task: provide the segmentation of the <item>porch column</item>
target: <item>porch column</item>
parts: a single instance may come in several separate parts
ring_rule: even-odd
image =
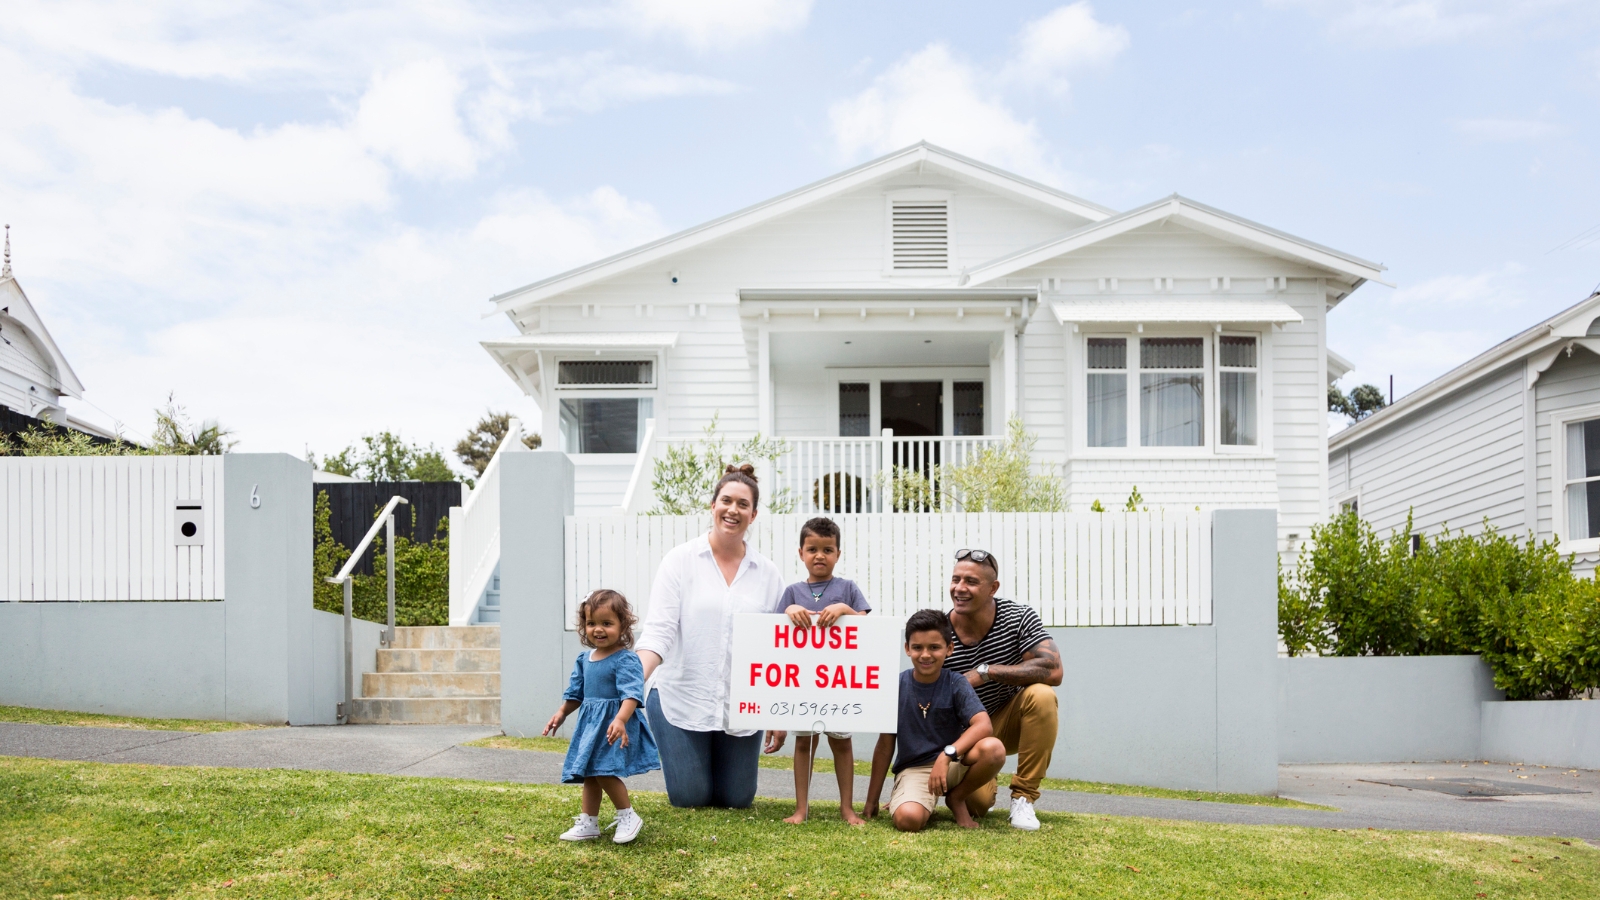
[[[997,434],[1005,434],[1007,424],[1012,416],[1018,414],[1017,403],[1018,397],[1017,336],[1014,328],[1009,327],[1002,333],[1001,356],[1001,366],[1003,374],[1004,390],[1002,408],[1002,420],[996,430]]]
[[[767,326],[760,326],[758,330],[758,370],[757,374],[758,406],[758,428],[764,437],[773,437],[775,429],[775,422],[770,353],[770,334]]]

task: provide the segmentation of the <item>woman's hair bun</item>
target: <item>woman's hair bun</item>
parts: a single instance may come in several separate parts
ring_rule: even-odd
[[[725,468],[725,474],[741,474],[756,480],[755,467],[749,463],[745,463],[740,465],[728,464]]]

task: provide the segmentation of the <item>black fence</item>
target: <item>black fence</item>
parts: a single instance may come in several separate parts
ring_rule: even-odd
[[[395,517],[396,535],[418,543],[431,543],[444,529],[450,507],[461,505],[463,485],[456,482],[343,482],[339,483],[314,483],[314,491],[327,494],[330,506],[330,522],[334,539],[351,552],[372,524],[377,513],[390,498],[398,493],[410,503],[397,507]],[[373,574],[374,553],[370,546],[353,571],[367,575]]]
[[[21,434],[31,428],[40,428],[53,431],[72,430],[43,419],[32,417],[5,406],[0,406],[0,437],[5,437],[0,442],[0,455],[20,455],[20,451],[12,448],[11,437]],[[115,441],[96,435],[89,435],[91,442],[97,444],[109,444]]]

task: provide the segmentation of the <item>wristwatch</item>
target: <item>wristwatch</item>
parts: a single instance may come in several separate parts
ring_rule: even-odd
[[[960,755],[957,749],[952,745],[946,745],[943,750],[944,755],[952,762],[959,762]]]
[[[977,666],[975,670],[979,675],[981,681],[986,682],[991,680],[988,673],[990,666],[986,663],[982,663]]]

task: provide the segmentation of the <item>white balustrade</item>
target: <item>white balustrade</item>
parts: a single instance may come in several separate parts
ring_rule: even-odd
[[[948,608],[948,580],[956,549],[975,548],[995,552],[1000,565],[1001,595],[1034,608],[1047,626],[1200,625],[1211,624],[1211,516],[1203,513],[1108,513],[832,514],[842,531],[842,555],[836,574],[856,580],[879,614],[905,616],[920,608]],[[667,551],[709,529],[709,514],[689,516],[573,516],[566,520],[566,602],[569,630],[580,598],[601,587],[622,591],[642,617],[657,566]],[[749,531],[749,543],[779,566],[788,582],[806,577],[797,554],[799,528],[812,512],[759,516]]]
[[[525,452],[520,422],[513,420],[507,433],[463,504],[450,510],[449,552],[449,625],[464,625],[468,623],[499,561],[500,553],[500,459],[505,452]]]

